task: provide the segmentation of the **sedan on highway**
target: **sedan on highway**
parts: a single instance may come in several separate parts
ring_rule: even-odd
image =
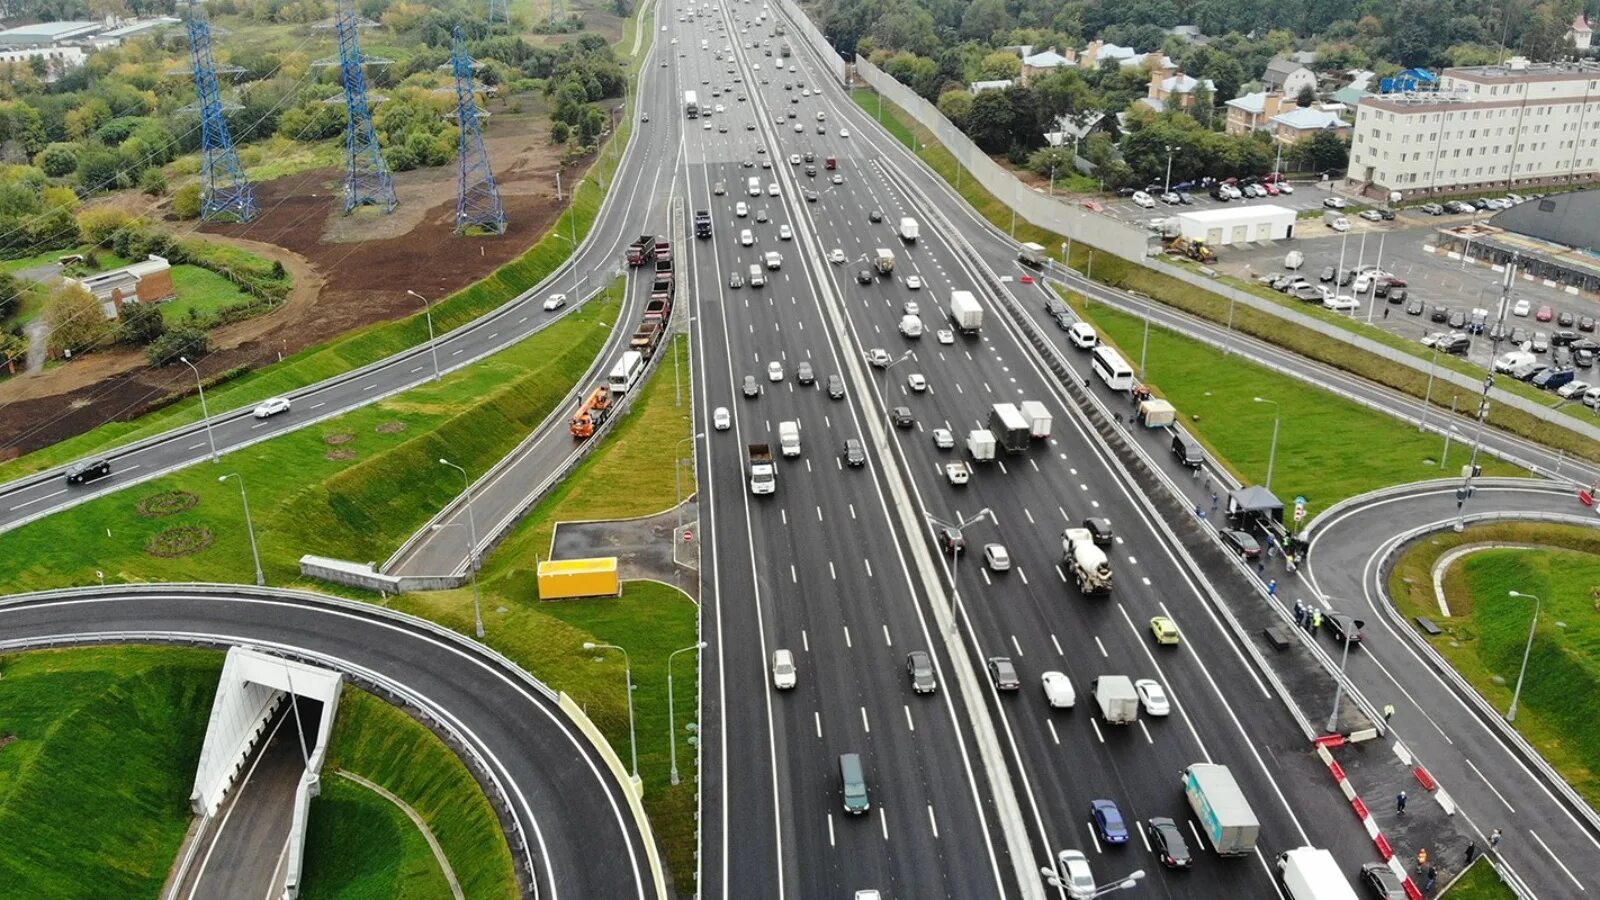
[[[927,382],[925,376],[919,373],[912,373],[907,376],[907,386],[912,392],[921,393],[927,391]]]
[[[1254,558],[1259,556],[1261,552],[1260,545],[1252,535],[1244,531],[1233,529],[1224,529],[1219,532],[1219,536],[1225,545],[1245,558]]]
[[[1163,645],[1176,645],[1180,643],[1181,639],[1177,626],[1171,618],[1166,616],[1157,616],[1150,619],[1150,629],[1157,643]]]
[[[923,283],[919,276],[915,275],[908,275],[905,280],[905,284],[908,289],[915,290],[922,289]]]
[[[1359,646],[1363,638],[1357,622],[1351,615],[1335,611],[1324,613],[1322,620],[1322,624],[1336,639],[1352,645]]]
[[[930,656],[924,651],[918,650],[908,653],[906,660],[907,672],[914,692],[920,694],[937,692],[937,683]]]
[[[831,264],[842,264],[847,261],[844,252],[839,248],[835,248],[830,253],[828,259]]]
[[[793,237],[793,232],[789,224],[780,224],[779,233],[780,240],[791,240]]]
[[[913,427],[915,423],[914,417],[909,407],[903,406],[895,406],[890,413],[890,418],[893,425],[897,428],[904,429],[908,429]]]
[[[890,364],[891,358],[888,352],[882,348],[871,348],[866,354],[869,362],[873,367],[884,368]]]
[[[781,382],[785,379],[784,368],[781,362],[777,361],[771,361],[767,369],[767,373],[769,381],[774,382]]]
[[[1008,550],[1002,543],[990,543],[985,545],[983,555],[985,564],[989,570],[996,572],[1009,571],[1012,565]]]
[[[253,414],[256,419],[264,419],[279,414],[289,412],[291,407],[290,399],[283,397],[276,397],[265,400],[254,408]]]
[[[830,179],[831,183],[835,185],[842,185],[844,180],[841,174],[836,172]]]
[[[850,137],[850,131],[846,128],[841,128],[838,135],[842,138],[847,139]]]
[[[1158,717],[1170,715],[1170,703],[1166,694],[1160,683],[1152,679],[1139,679],[1134,682],[1135,690],[1138,695],[1147,715]]]
[[[836,400],[841,399],[845,396],[844,382],[841,376],[837,374],[830,374],[827,379],[827,392],[829,397]]]
[[[1072,708],[1075,703],[1075,692],[1070,680],[1064,673],[1057,671],[1047,671],[1042,674],[1041,679],[1042,688],[1048,705],[1053,708]]]
[[[735,215],[742,218],[747,216],[749,211],[747,204],[745,202],[741,201],[736,203],[735,208]]]
[[[772,659],[772,679],[774,688],[781,690],[793,689],[797,683],[797,672],[792,651],[785,649],[778,649],[773,652]]]
[[[1095,895],[1097,887],[1094,877],[1084,854],[1078,850],[1069,849],[1060,851],[1058,859],[1059,876],[1070,900],[1091,900]]]
[[[759,396],[760,392],[760,387],[754,375],[747,375],[743,377],[742,386],[742,393],[747,398],[751,398]]]
[[[950,429],[944,428],[936,428],[931,431],[933,441],[937,449],[942,450],[954,449],[955,441],[953,434]]]
[[[796,379],[799,384],[806,385],[810,385],[814,383],[815,377],[813,366],[809,361],[801,361],[796,368]]]
[[[718,407],[714,410],[713,417],[713,426],[715,430],[722,431],[728,430],[731,426],[731,416],[728,407]]]
[[[873,275],[870,269],[866,268],[861,268],[856,274],[856,279],[859,284],[867,285],[873,283]]]
[[[567,296],[563,293],[553,293],[543,302],[543,309],[546,311],[553,311],[561,308],[567,304]]]
[[[1017,691],[1020,687],[1020,681],[1014,666],[1008,657],[992,657],[987,660],[987,669],[993,684],[997,690],[1006,691]]]
[[[952,330],[948,329],[939,329],[936,333],[937,340],[940,344],[949,345],[954,343],[954,335]]]
[[[1170,817],[1153,817],[1147,821],[1146,832],[1152,850],[1167,868],[1189,868],[1192,864],[1192,858],[1182,831]]]
[[[1100,799],[1091,801],[1090,815],[1096,831],[1101,839],[1107,843],[1116,844],[1126,844],[1130,835],[1116,802],[1110,800]]]
[[[850,438],[846,441],[842,457],[846,466],[853,467],[862,467],[866,461],[866,454],[864,443],[858,438]]]

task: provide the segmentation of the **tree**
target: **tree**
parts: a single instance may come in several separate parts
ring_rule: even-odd
[[[119,329],[119,339],[125,343],[140,345],[147,345],[158,339],[167,332],[167,327],[162,311],[157,305],[134,302],[123,304]]]
[[[959,128],[964,128],[964,123],[972,107],[974,96],[965,90],[951,90],[940,95],[936,105],[941,113]]]
[[[72,174],[78,168],[78,154],[77,145],[68,143],[52,143],[35,156],[34,164],[44,171],[48,177],[62,177]]]
[[[153,167],[148,169],[140,176],[139,187],[147,195],[158,197],[167,191],[167,181],[164,173],[161,168]]]
[[[132,222],[134,217],[123,209],[112,206],[101,206],[83,210],[78,216],[78,227],[84,241],[96,245],[106,245],[114,233]]]
[[[175,215],[184,220],[197,218],[201,214],[203,201],[201,185],[197,182],[189,182],[180,187],[173,195],[171,207]]]
[[[997,51],[984,57],[980,65],[978,74],[981,80],[1006,80],[1019,78],[1021,72],[1021,59],[1013,53],[1008,51]]]
[[[1300,152],[1302,163],[1306,169],[1313,171],[1322,171],[1329,170],[1342,171],[1348,167],[1349,145],[1333,131],[1321,131],[1296,145],[1296,150]]]
[[[1007,27],[1011,23],[1010,15],[1003,0],[978,0],[968,6],[962,16],[960,27],[961,35],[968,39],[985,42],[989,41],[995,33]]]
[[[77,178],[80,186],[87,194],[115,188],[118,185],[121,161],[114,152],[99,148],[85,149],[78,157],[77,166]]]
[[[595,143],[606,124],[605,115],[597,108],[589,107],[586,111],[578,126],[578,137],[580,145],[587,146]]]
[[[163,367],[175,362],[181,357],[194,359],[205,355],[209,349],[209,338],[206,332],[200,329],[185,325],[180,325],[167,331],[148,346],[147,358],[152,367]]]
[[[1298,107],[1303,108],[1308,107],[1314,103],[1316,99],[1314,90],[1309,84],[1301,88],[1296,97],[1295,101]]]
[[[44,311],[45,320],[50,329],[49,346],[52,353],[63,354],[70,352],[76,354],[90,351],[112,336],[114,327],[106,317],[99,301],[81,285],[64,282],[52,292]]]
[[[567,123],[560,121],[553,121],[551,128],[551,142],[558,144],[564,144],[569,139],[570,133],[570,128]]]
[[[1002,152],[1011,146],[1014,127],[1011,102],[1004,91],[984,91],[975,96],[966,120],[966,133],[984,152],[995,153]]]
[[[22,295],[25,289],[25,284],[18,278],[9,272],[0,272],[0,320],[8,319],[20,308]]]

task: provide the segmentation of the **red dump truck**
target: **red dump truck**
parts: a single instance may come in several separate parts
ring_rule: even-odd
[[[656,257],[657,241],[653,235],[642,235],[627,248],[627,261],[630,266],[639,266]]]

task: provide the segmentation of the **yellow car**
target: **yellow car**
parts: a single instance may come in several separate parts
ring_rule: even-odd
[[[1158,643],[1164,645],[1176,645],[1180,643],[1180,636],[1177,626],[1168,616],[1157,616],[1150,619],[1150,629]]]

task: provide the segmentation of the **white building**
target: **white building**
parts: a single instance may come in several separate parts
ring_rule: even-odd
[[[1268,204],[1259,206],[1225,207],[1181,213],[1175,217],[1180,233],[1191,240],[1202,240],[1214,246],[1291,239],[1294,235],[1297,212],[1292,209]]]
[[[969,88],[970,92],[975,95],[988,90],[1005,90],[1015,85],[1012,79],[1001,79],[999,80],[977,81],[970,83]]]
[[[51,46],[59,46],[77,42],[87,38],[106,27],[98,22],[82,21],[39,23],[0,30],[0,47],[13,48]]]
[[[87,56],[82,47],[70,46],[42,46],[23,48],[8,48],[0,47],[0,69],[7,65],[32,66],[32,59],[43,59],[45,68],[45,74],[42,80],[48,83],[53,82],[66,73],[82,66]]]
[[[1594,180],[1600,173],[1600,63],[1534,64],[1515,57],[1503,65],[1445,69],[1436,92],[1363,97],[1356,111],[1347,184],[1376,197],[1395,190],[1408,195],[1447,194]]]

